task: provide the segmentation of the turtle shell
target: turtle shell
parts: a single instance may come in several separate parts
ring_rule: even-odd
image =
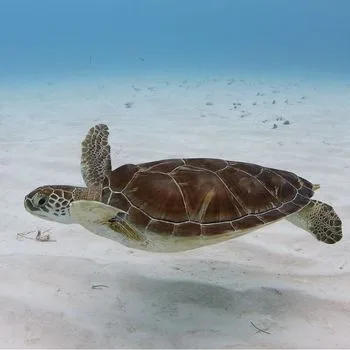
[[[290,172],[264,167],[254,164],[217,159],[201,158],[191,158],[187,159],[168,159],[139,164],[126,164],[114,170],[109,178],[105,179],[102,192],[102,202],[123,210],[127,212],[126,219],[140,229],[163,235],[186,236],[205,236],[222,234],[231,231],[237,231],[248,230],[280,219],[299,210],[307,204],[314,193],[312,183]]]

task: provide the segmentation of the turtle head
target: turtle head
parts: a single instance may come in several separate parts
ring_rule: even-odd
[[[79,198],[79,195],[84,188],[79,188],[72,186],[60,186],[42,186],[37,188],[25,196],[24,203],[25,209],[30,213],[41,218],[51,221],[68,224],[75,223],[71,217],[69,208],[72,201]]]

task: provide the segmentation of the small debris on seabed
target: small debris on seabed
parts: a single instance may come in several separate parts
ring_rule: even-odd
[[[109,286],[102,284],[95,284],[97,285],[93,285],[92,284],[91,289],[98,289],[109,288]]]
[[[290,125],[290,121],[288,120],[286,120],[282,123],[285,125]]]
[[[276,129],[277,128],[277,124],[275,123],[274,122],[272,129]]]
[[[269,335],[272,334],[265,329],[262,329],[258,327],[251,321],[250,320],[251,325],[257,330],[256,333],[261,333],[261,332]]]
[[[209,101],[207,102],[206,103],[207,106],[212,106],[213,104],[213,102]]]
[[[133,90],[137,92],[141,90],[142,89],[135,87],[137,86],[132,85]]]
[[[344,270],[343,269],[347,263],[345,262],[339,267],[340,270]]]
[[[123,104],[125,105],[124,106],[127,108],[131,108],[134,104],[133,102],[127,102]]]
[[[56,240],[52,239],[51,240],[50,229],[48,229],[43,231],[41,230],[32,231],[17,233],[17,239],[26,239],[35,240],[41,242],[56,242]],[[35,233],[36,233],[35,239],[34,237],[30,237],[29,235]]]
[[[39,230],[38,229],[37,234],[35,239],[38,241],[45,242],[50,241],[50,235],[49,230],[43,231]]]

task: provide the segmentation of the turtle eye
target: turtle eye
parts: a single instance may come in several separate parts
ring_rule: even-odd
[[[47,200],[43,197],[39,199],[38,204],[40,206],[44,205],[46,201]]]
[[[38,196],[34,199],[34,203],[32,203],[38,207],[41,207],[42,206],[46,203],[47,199],[45,196],[40,195]]]

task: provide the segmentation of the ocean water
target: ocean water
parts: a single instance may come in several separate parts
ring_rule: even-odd
[[[343,78],[350,76],[350,2],[346,0],[30,0],[0,0],[0,77],[3,82],[12,79],[42,78],[47,79],[70,79],[75,76],[93,77],[100,76],[122,75],[185,74],[197,76],[221,72],[247,72],[251,74],[297,75],[302,74],[319,76],[332,75]]]

